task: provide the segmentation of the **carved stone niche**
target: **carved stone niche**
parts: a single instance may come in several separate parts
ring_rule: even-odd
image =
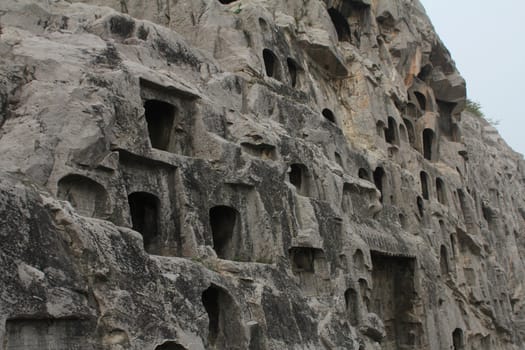
[[[179,219],[178,194],[180,190],[176,183],[176,168],[150,159],[121,152],[120,165],[127,196],[121,200],[127,200],[129,211],[126,219],[133,229],[137,231],[142,235],[144,243],[144,249],[150,254],[168,256],[187,256],[192,253],[189,247],[191,239],[182,240]]]
[[[149,139],[152,148],[161,150],[186,156],[192,156],[194,152],[193,141],[194,143],[194,125],[195,103],[196,96],[188,92],[169,86],[164,86],[148,80],[141,79],[141,95],[143,102],[147,132]]]
[[[404,349],[420,349],[422,334],[422,325],[416,317],[415,312],[416,295],[415,280],[416,259],[408,257],[388,255],[384,253],[372,251],[371,256],[373,268],[372,273],[372,284],[371,311],[376,314],[383,320],[386,332],[386,336],[382,343],[383,349],[391,350]]]
[[[312,296],[328,295],[330,288],[330,277],[329,266],[324,252],[322,249],[310,247],[291,247],[289,251],[292,268],[292,272],[299,278],[299,283],[307,295]]]

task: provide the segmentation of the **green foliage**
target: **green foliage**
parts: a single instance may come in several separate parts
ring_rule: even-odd
[[[485,116],[481,109],[482,108],[480,103],[478,102],[473,101],[469,99],[467,99],[465,109],[472,114],[476,116],[481,118],[485,118]]]
[[[482,110],[481,104],[478,102],[467,99],[466,102],[465,110],[477,117],[485,119],[487,122],[494,126],[495,126],[499,125],[500,121],[499,120],[495,120],[491,118],[486,117]]]

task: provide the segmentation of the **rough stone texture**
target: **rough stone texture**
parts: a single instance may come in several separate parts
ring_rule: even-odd
[[[463,112],[466,86],[417,0],[237,0],[225,5],[216,0],[87,0],[82,3],[36,0],[1,0],[0,9],[0,344],[5,350],[26,349],[253,349],[404,349],[522,349],[525,336],[525,268],[525,161],[508,147],[489,123]]]

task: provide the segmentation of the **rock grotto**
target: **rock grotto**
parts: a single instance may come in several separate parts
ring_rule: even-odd
[[[0,349],[4,350],[199,350],[203,349],[252,350],[346,349],[355,350],[516,350],[525,348],[525,160],[509,148],[491,124],[465,110],[466,84],[418,0],[0,0]]]

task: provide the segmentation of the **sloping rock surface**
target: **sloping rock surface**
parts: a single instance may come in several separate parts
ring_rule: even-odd
[[[230,349],[475,350],[523,349],[525,337],[525,163],[522,156],[512,151],[488,122],[464,111],[466,86],[418,0],[157,0],[88,0],[81,2],[53,0],[2,0],[0,6],[0,338],[2,350]]]

